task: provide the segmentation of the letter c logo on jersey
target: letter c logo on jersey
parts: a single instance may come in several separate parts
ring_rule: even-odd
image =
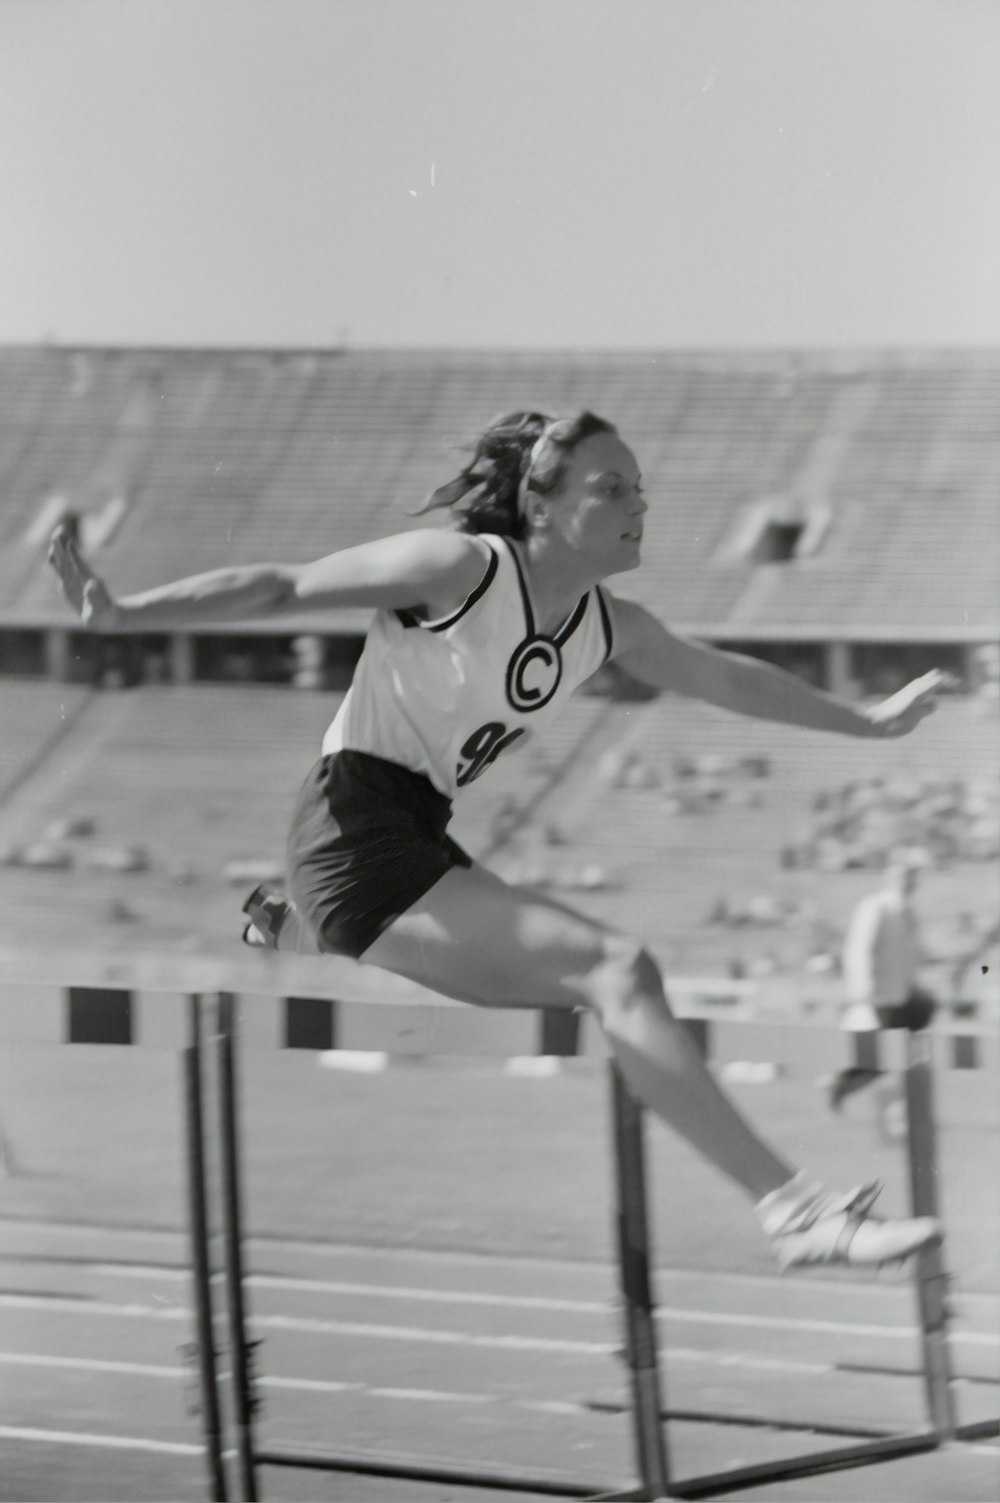
[[[562,659],[557,645],[549,639],[536,636],[527,639],[516,649],[508,666],[506,681],[506,691],[509,702],[518,711],[526,713],[540,709],[550,701],[556,692],[562,676]]]

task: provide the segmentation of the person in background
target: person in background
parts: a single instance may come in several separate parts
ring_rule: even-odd
[[[922,862],[914,855],[905,852],[890,860],[881,888],[860,900],[849,921],[843,953],[843,971],[848,1005],[843,1018],[844,1029],[863,1033],[884,1028],[904,1028],[915,1031],[928,1027],[937,1007],[931,995],[916,983],[923,955],[914,903]],[[853,1066],[838,1071],[830,1085],[830,1107],[837,1112],[848,1096],[875,1083],[885,1072],[875,1067]]]

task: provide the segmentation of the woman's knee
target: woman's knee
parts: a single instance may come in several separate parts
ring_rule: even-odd
[[[637,940],[625,935],[610,933],[602,938],[600,961],[587,978],[589,999],[599,1010],[601,1005],[611,1003],[622,1005],[654,995],[664,999],[664,988],[662,974],[658,964],[647,948]]]

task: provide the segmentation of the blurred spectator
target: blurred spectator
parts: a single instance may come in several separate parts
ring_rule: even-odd
[[[855,1032],[885,1028],[923,1029],[930,1023],[936,1008],[935,1000],[915,982],[922,956],[917,919],[912,902],[923,862],[910,855],[897,856],[887,868],[883,887],[859,901],[849,923],[844,947],[843,968],[848,1004],[842,1026]],[[836,1112],[845,1098],[877,1080],[884,1072],[872,1068],[850,1067],[837,1073],[830,1086],[830,1106]]]

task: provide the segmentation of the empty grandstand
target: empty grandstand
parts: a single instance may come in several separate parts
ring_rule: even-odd
[[[831,686],[876,677],[885,651],[893,664],[945,658],[966,677],[978,675],[976,649],[995,641],[1000,620],[997,601],[1000,359],[983,354],[890,356],[718,355],[490,355],[72,350],[0,349],[4,549],[0,573],[0,666],[87,677],[98,669],[68,625],[40,559],[46,535],[66,513],[79,515],[83,539],[123,591],[136,590],[192,570],[278,557],[297,562],[413,523],[406,513],[455,465],[456,451],[496,411],[525,403],[560,412],[586,405],[612,416],[641,458],[651,499],[642,572],[623,587],[692,631],[788,656]],[[120,646],[111,672],[189,679],[231,674],[290,679],[296,670],[290,640],[309,629],[332,641],[364,628],[357,612],[339,619],[289,621],[255,663],[249,640],[260,627],[228,631],[229,647],[150,640],[129,664]],[[350,661],[335,655],[330,672],[341,677]]]

